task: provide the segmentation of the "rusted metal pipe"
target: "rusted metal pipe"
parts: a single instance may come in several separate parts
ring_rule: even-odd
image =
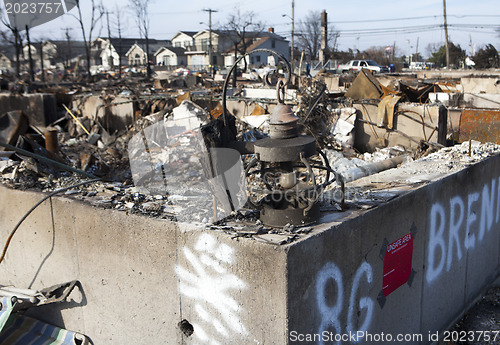
[[[57,130],[53,129],[50,129],[44,132],[45,140],[45,148],[50,152],[55,154],[57,153],[59,149],[58,145]]]
[[[351,182],[360,178],[372,175],[376,173],[396,167],[404,161],[407,156],[403,154],[402,156],[398,156],[381,161],[372,163],[354,168],[347,171],[347,172],[341,175],[344,177],[344,182]]]
[[[40,155],[33,153],[11,145],[4,143],[0,142],[0,146],[4,147],[10,150],[26,156],[31,157],[43,162],[47,163],[52,164],[63,170],[74,172],[92,179],[98,179],[97,177],[91,174],[86,172],[69,166]]]

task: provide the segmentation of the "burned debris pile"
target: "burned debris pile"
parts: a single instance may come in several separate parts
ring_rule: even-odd
[[[398,195],[377,188],[348,185],[351,181],[402,165],[401,169],[414,174],[422,173],[415,162],[436,161],[436,172],[452,172],[499,152],[498,144],[489,143],[481,144],[475,132],[459,142],[462,111],[471,103],[458,103],[461,79],[418,79],[411,76],[375,75],[363,70],[356,76],[319,75],[314,78],[300,78],[297,88],[289,87],[282,94],[283,102],[296,117],[297,134],[282,134],[272,119],[280,102],[279,77],[245,80],[240,75],[238,86],[230,92],[227,115],[224,111],[221,94],[223,78],[206,75],[165,74],[148,83],[132,77],[121,80],[103,80],[87,85],[74,84],[41,90],[51,95],[54,105],[48,108],[51,114],[42,118],[32,110],[38,108],[34,93],[30,102],[36,105],[20,110],[5,111],[0,117],[0,178],[2,183],[13,188],[48,192],[77,183],[83,178],[99,178],[99,182],[64,191],[65,196],[88,201],[92,205],[173,220],[191,222],[239,236],[251,237],[274,243],[287,243],[312,230],[310,225],[332,212],[370,208]],[[313,222],[301,220],[295,223],[289,214],[278,226],[262,222],[262,203],[266,196],[284,193],[295,188],[303,188],[294,199],[302,213],[317,202],[318,216]],[[281,143],[311,136],[313,151],[309,163],[300,154],[310,144],[288,144],[283,152],[261,144],[274,136]],[[244,182],[224,173],[234,168],[244,175]],[[281,159],[295,150],[288,160]],[[315,196],[305,197],[305,190]],[[489,116],[497,127],[495,117]]]

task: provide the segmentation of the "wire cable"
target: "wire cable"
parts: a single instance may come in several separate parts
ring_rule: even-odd
[[[2,262],[6,254],[7,250],[14,235],[20,226],[29,215],[41,204],[46,200],[50,198],[55,195],[70,189],[75,188],[87,184],[95,182],[100,181],[100,179],[92,179],[73,185],[67,187],[61,188],[51,193],[43,198],[30,209],[21,219],[16,225],[8,237],[1,256],[0,257],[0,263]]]

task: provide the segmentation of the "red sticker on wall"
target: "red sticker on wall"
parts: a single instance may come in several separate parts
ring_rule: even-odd
[[[410,233],[388,245],[384,258],[383,277],[383,292],[385,296],[387,296],[401,286],[407,282],[410,276],[412,268],[413,238],[411,233]]]

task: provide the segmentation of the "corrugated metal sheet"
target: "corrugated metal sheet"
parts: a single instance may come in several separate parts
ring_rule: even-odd
[[[460,120],[460,128],[459,141],[460,143],[471,139],[483,142],[492,142],[500,145],[500,111],[491,110],[468,109],[463,111]]]

